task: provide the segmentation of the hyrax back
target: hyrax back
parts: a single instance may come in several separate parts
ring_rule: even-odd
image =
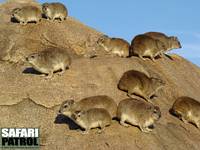
[[[160,116],[161,118],[161,113],[159,107],[153,105],[149,103],[135,99],[129,98],[124,100],[123,100],[119,103],[117,111],[117,116],[120,121],[120,124],[127,127],[131,124],[140,128],[142,132],[149,132],[153,130],[148,127],[153,126],[154,126],[154,123],[159,120]],[[127,124],[128,123],[130,124]]]
[[[60,109],[60,113],[69,117],[71,117],[72,113],[76,112],[74,111],[87,110],[93,108],[103,108],[107,110],[110,114],[112,118],[116,117],[117,105],[113,99],[105,95],[100,95],[98,96],[94,96],[85,98],[77,102],[73,101],[75,100],[70,100],[64,101],[61,105]]]
[[[25,25],[30,22],[34,22],[36,23],[40,21],[42,16],[41,14],[42,14],[39,8],[32,6],[25,6],[21,8],[17,8],[13,9],[12,13],[12,17],[18,21],[19,21],[20,24]]]
[[[47,78],[51,78],[52,77],[54,72],[56,71],[63,70],[59,73],[61,74],[65,72],[66,68],[67,68],[70,66],[71,62],[70,56],[69,56],[67,51],[63,49],[57,48],[51,47],[53,48],[48,48],[44,50],[41,52],[36,53],[32,54],[31,55],[27,57],[27,61],[32,65],[34,69],[40,72],[48,75]]]
[[[143,98],[147,101],[150,102],[151,97],[155,95],[157,91],[165,85],[165,83],[160,79],[152,77],[149,77],[145,74],[141,72],[134,70],[130,70],[126,72],[125,72],[122,76],[118,84],[118,87],[119,89],[127,92],[129,97],[135,98],[133,97],[138,96],[139,96]]]
[[[172,109],[171,108],[171,113],[175,115],[181,119],[185,123],[189,122],[195,124],[199,129],[200,127],[200,102],[199,102],[192,98],[188,97],[179,97],[174,103]]]
[[[42,6],[43,13],[46,17],[49,21],[50,20],[54,21],[56,19],[60,19],[60,21],[62,21],[66,19],[68,15],[68,11],[66,7],[61,3],[57,3],[59,2],[55,3],[44,3]]]
[[[72,115],[72,120],[74,120],[78,125],[84,129],[85,129],[85,133],[88,133],[89,130],[93,128],[97,128],[100,127],[102,131],[106,126],[107,126],[111,124],[111,117],[109,113],[106,109],[100,108],[91,108],[91,109],[79,111],[74,112]]]
[[[145,33],[145,35],[149,36],[154,39],[157,40],[161,41],[165,46],[166,47],[166,51],[172,50],[173,49],[177,49],[182,47],[180,42],[178,38],[174,36],[168,36],[163,33],[159,32],[149,32]]]
[[[103,35],[105,36],[100,37],[97,42],[98,44],[99,45],[103,47],[105,51],[106,51],[114,55],[116,55],[120,57],[127,57],[129,56],[129,52],[130,44],[126,41],[124,39],[118,38],[108,38],[110,37]]]
[[[154,39],[148,36],[143,34],[144,35],[138,35],[132,40],[131,45],[131,53],[134,55],[138,55],[141,59],[145,59],[142,57],[149,57],[154,61],[156,56],[158,56],[161,52],[166,50],[165,46],[164,45],[161,41]]]

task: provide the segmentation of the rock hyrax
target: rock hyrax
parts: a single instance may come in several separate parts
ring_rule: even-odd
[[[142,34],[143,35],[138,35],[135,37],[134,38],[131,43],[131,49],[130,47],[131,53],[132,55],[136,55],[140,57],[140,58],[144,60],[143,56],[144,57],[149,57],[154,61],[155,61],[155,57],[159,55],[164,51],[166,50],[165,46],[164,45],[161,41],[154,39],[149,36]]]
[[[145,99],[146,101],[151,102],[150,100],[152,96],[155,96],[155,93],[161,88],[165,85],[165,82],[160,79],[152,77],[149,77],[143,73],[138,71],[132,70],[125,72],[121,78],[118,84],[118,87],[120,90],[127,91],[129,97],[135,98],[135,96],[139,96]]]
[[[126,127],[130,126],[129,124],[133,124],[131,125],[138,126],[141,130],[143,132],[149,132],[153,130],[148,127],[154,127],[154,123],[159,120],[159,119],[161,116],[161,112],[158,106],[155,106],[149,103],[135,99],[128,98],[128,99],[123,100],[119,103],[117,111],[117,116],[120,121],[120,124]],[[130,123],[128,124],[126,123]]]
[[[91,109],[79,111],[74,112],[71,117],[74,122],[78,124],[81,128],[85,129],[85,132],[83,133],[88,133],[90,129],[95,128],[96,128],[100,127],[101,131],[104,130],[105,127],[110,125],[111,123],[111,117],[109,113],[106,109],[100,108],[93,108]]]
[[[48,48],[44,50],[41,52],[36,53],[32,54],[25,59],[32,65],[34,69],[42,73],[47,74],[47,78],[52,78],[54,72],[57,71],[61,70],[60,74],[63,74],[68,67],[70,66],[71,62],[70,56],[69,56],[67,51],[63,49],[57,48],[55,48],[51,47],[53,48]]]
[[[144,34],[147,35],[154,39],[161,41],[163,44],[164,42],[165,48],[166,46],[166,51],[172,50],[173,49],[177,49],[182,47],[180,42],[178,38],[174,36],[168,36],[163,33],[159,32],[148,32]]]
[[[48,20],[50,20],[54,21],[56,19],[60,19],[60,21],[62,21],[66,19],[68,15],[68,11],[66,7],[61,3],[55,2],[57,3],[44,3],[42,6],[43,13]]]
[[[105,51],[106,51],[112,54],[112,55],[116,55],[120,57],[127,57],[129,56],[129,52],[130,44],[126,41],[120,38],[108,38],[110,37],[103,35],[105,36],[102,36],[98,39],[97,44],[103,47]]]
[[[42,14],[39,8],[32,6],[25,6],[21,8],[17,8],[13,9],[12,14],[12,18],[16,19],[20,24],[25,25],[30,22],[34,22],[36,23],[40,21],[42,16]]]
[[[100,96],[94,96],[85,98],[77,102],[73,101],[75,100],[70,100],[64,101],[61,105],[59,112],[64,115],[70,117],[71,117],[72,113],[76,111],[85,110],[87,110],[91,108],[103,108],[107,110],[110,114],[112,118],[116,117],[117,105],[113,99],[107,96],[103,95],[98,95]]]
[[[171,113],[175,115],[185,123],[189,123],[188,122],[195,124],[199,129],[200,127],[200,102],[197,101],[192,98],[188,97],[180,97],[174,102],[173,106],[170,111],[171,111]]]

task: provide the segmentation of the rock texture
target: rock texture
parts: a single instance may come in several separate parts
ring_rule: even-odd
[[[38,24],[29,24],[25,26],[10,22],[10,13],[13,8],[23,5],[35,5],[39,7],[37,3],[33,1],[29,2],[21,0],[22,1],[11,1],[0,5],[0,21],[0,39],[0,56],[1,60],[0,67],[0,127],[40,127],[41,131],[41,149],[48,150],[64,150],[81,149],[85,150],[92,149],[106,150],[107,149],[120,150],[124,149],[147,150],[160,150],[164,149],[168,150],[198,150],[200,146],[200,131],[194,126],[190,124],[185,124],[169,114],[169,110],[177,97],[182,96],[189,96],[200,101],[200,69],[180,56],[175,55],[171,55],[172,59],[166,57],[158,59],[154,63],[150,60],[143,61],[136,57],[126,58],[111,57],[96,47],[96,40],[102,33],[96,31],[71,18],[62,23],[51,23],[45,20]],[[105,94],[115,99],[117,103],[121,100],[127,97],[125,92],[118,90],[117,83],[124,72],[131,69],[135,69],[144,72],[149,75],[159,77],[166,81],[166,86],[158,92],[158,97],[153,100],[154,104],[160,106],[162,113],[162,117],[153,132],[149,134],[141,133],[137,127],[131,127],[127,128],[120,126],[117,121],[113,121],[112,125],[107,128],[103,134],[98,134],[93,129],[89,135],[83,135],[76,131],[78,127],[69,119],[61,115],[56,115],[62,101],[73,98],[77,101],[88,96],[101,95]],[[90,56],[91,52],[95,52],[99,56],[91,59],[86,57],[74,58],[71,68],[62,76],[56,75],[50,80],[46,80],[39,74],[33,71],[30,67],[24,60],[27,55],[33,52],[40,51],[44,48],[52,45],[66,48],[81,56]]]

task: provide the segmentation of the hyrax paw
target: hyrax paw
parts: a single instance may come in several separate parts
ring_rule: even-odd
[[[84,135],[89,134],[89,131],[85,130],[87,131],[79,131],[80,133]]]

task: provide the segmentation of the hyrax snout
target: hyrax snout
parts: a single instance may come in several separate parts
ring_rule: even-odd
[[[107,36],[104,35],[102,36],[98,39],[97,44],[102,47],[103,47],[104,50],[113,55],[115,55],[121,57],[127,57],[129,56],[129,52],[130,44],[126,41],[120,38],[110,38]]]
[[[34,6],[25,6],[21,8],[16,8],[12,10],[12,15],[11,17],[18,21],[20,24],[25,25],[30,22],[34,22],[37,23],[41,20],[42,16],[41,14],[42,14],[40,9]]]
[[[154,39],[149,36],[142,34],[140,35],[135,36],[131,43],[131,49],[130,47],[131,53],[131,55],[137,55],[139,57],[144,60],[144,57],[149,57],[154,61],[155,61],[155,57],[159,55],[164,51],[166,51],[166,47],[165,46],[161,41]]]
[[[26,59],[32,66],[34,69],[42,73],[47,74],[47,78],[52,78],[54,72],[57,71],[61,70],[60,74],[63,74],[68,67],[70,66],[71,62],[70,56],[69,56],[67,51],[63,49],[57,48],[51,47],[53,48],[48,48],[44,50],[41,52],[36,53],[29,55]]]
[[[182,48],[181,44],[178,38],[174,36],[167,36],[166,34],[159,32],[148,32],[144,34],[148,36],[149,36],[154,39],[157,40],[161,41],[165,46],[166,47],[166,51],[168,51],[174,49]],[[164,50],[163,53],[165,52]]]
[[[110,125],[112,120],[110,114],[106,109],[100,108],[91,108],[91,109],[79,111],[74,112],[71,117],[73,121],[77,123],[81,128],[85,129],[85,132],[83,133],[88,133],[90,129],[94,128],[98,128],[98,127],[102,130],[100,131],[104,130],[105,127]]]
[[[70,117],[75,111],[86,110],[93,108],[103,108],[107,110],[110,114],[112,118],[116,117],[117,107],[117,105],[113,99],[105,95],[97,95],[99,96],[94,96],[85,98],[77,102],[73,101],[75,100],[70,100],[64,101],[61,105],[59,112],[64,115]]]
[[[42,10],[45,17],[49,20],[55,21],[53,20],[58,19],[60,19],[58,20],[63,21],[67,18],[68,14],[68,11],[66,7],[61,3],[55,2],[57,3],[44,3],[42,6]]]
[[[161,113],[160,108],[144,101],[142,101],[135,99],[129,98],[124,100],[123,100],[119,103],[117,111],[117,116],[120,121],[120,124],[126,127],[127,127],[131,126],[129,124],[136,126],[138,126],[141,130],[143,132],[149,132],[153,130],[149,127],[154,127],[155,122],[159,120],[161,116]]]
[[[160,89],[165,85],[165,82],[162,80],[157,78],[151,77],[149,77],[145,74],[141,72],[134,70],[130,70],[126,72],[122,75],[122,76],[118,84],[118,87],[119,89],[127,92],[129,97],[135,98],[135,96],[139,96],[145,99],[146,101],[151,102],[151,100],[150,100],[154,95],[155,97],[156,92]]]
[[[196,100],[192,98],[188,97],[180,97],[174,102],[173,106],[170,111],[171,111],[172,114],[176,116],[180,119],[185,123],[189,123],[188,122],[195,124],[199,129],[200,127],[200,102],[199,102]]]

